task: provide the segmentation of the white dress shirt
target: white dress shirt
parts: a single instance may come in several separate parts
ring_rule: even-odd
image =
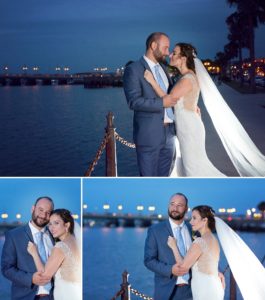
[[[162,78],[166,88],[168,91],[169,84],[168,79],[166,75],[164,70],[163,69],[160,65],[160,64],[154,62],[144,55],[143,57],[149,66],[155,79],[157,80],[155,72],[155,66],[158,65],[159,65],[159,72]],[[164,123],[173,123],[173,120],[168,117],[165,109],[164,114]]]
[[[182,227],[181,234],[183,238],[184,244],[187,252],[190,247],[192,243],[192,239],[191,238],[190,233],[184,221],[180,224],[175,224],[171,218],[169,218],[169,222],[173,233],[175,235],[175,230],[178,226]],[[178,284],[189,283],[185,280],[184,280],[182,276],[178,276],[177,279],[176,284]],[[177,238],[175,236],[173,237]]]
[[[46,227],[45,227],[41,230],[43,233],[43,238],[46,254],[48,258],[51,253],[51,251],[53,247],[53,244],[49,235],[46,229]],[[37,246],[36,234],[40,231],[35,227],[33,226],[31,222],[29,222],[29,226],[33,237],[34,242]],[[46,289],[45,286],[39,286],[38,290],[36,294],[36,295],[43,294],[49,294],[49,290]]]

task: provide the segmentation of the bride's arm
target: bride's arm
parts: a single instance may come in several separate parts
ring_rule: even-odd
[[[172,237],[169,237],[168,240],[168,246],[172,249],[176,262],[181,268],[189,270],[198,259],[202,252],[200,246],[194,242],[183,259],[179,252],[176,244],[176,240]]]
[[[59,248],[54,247],[52,250],[51,254],[48,259],[46,264],[44,266],[41,260],[37,250],[36,245],[30,242],[29,243],[28,247],[28,251],[32,256],[37,270],[42,272],[42,274],[50,278],[50,280],[59,268],[65,257],[63,251]]]

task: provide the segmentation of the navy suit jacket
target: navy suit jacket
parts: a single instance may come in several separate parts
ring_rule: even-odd
[[[146,267],[150,270],[155,273],[155,283],[154,300],[168,300],[170,297],[176,284],[177,277],[173,276],[171,271],[173,266],[176,262],[172,251],[167,244],[168,236],[174,236],[168,219],[165,221],[160,223],[152,226],[148,229],[148,232],[145,244],[144,263]],[[191,228],[189,224],[185,223],[187,226],[191,235]]]
[[[33,274],[37,271],[32,257],[27,251],[27,246],[29,241],[34,242],[32,234],[28,224],[17,228],[7,231],[5,235],[5,241],[2,252],[1,269],[4,276],[12,282],[11,295],[11,300],[33,300],[38,290],[38,286],[32,283],[32,278]]]
[[[134,112],[133,136],[136,146],[145,146],[154,147],[164,143],[165,137],[165,133],[163,124],[164,122],[164,110],[162,98],[158,97],[152,87],[144,78],[144,73],[146,69],[151,71],[143,56],[139,61],[132,63],[126,67],[123,79],[124,90],[129,108],[133,110]],[[168,78],[170,87],[172,86],[172,81],[163,65],[161,65],[165,72]]]

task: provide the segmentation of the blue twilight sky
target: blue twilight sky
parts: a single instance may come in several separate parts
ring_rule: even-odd
[[[236,208],[238,213],[245,213],[247,209],[257,206],[261,201],[265,201],[265,179],[240,179],[236,178],[224,179],[190,179],[186,178],[180,179],[171,179],[167,178],[163,179],[129,179],[123,178],[117,179],[83,179],[84,185],[83,190],[84,204],[88,205],[87,212],[103,212],[103,204],[110,204],[110,208],[109,212],[118,212],[117,205],[123,204],[123,213],[135,213],[137,204],[145,207],[144,213],[148,212],[147,207],[153,205],[156,207],[156,213],[166,214],[168,201],[171,195],[177,192],[183,192],[188,198],[190,207],[203,204],[210,205],[216,210],[219,208]]]
[[[227,28],[225,20],[236,9],[229,7],[226,0],[114,0],[47,0],[43,1],[29,0],[0,0],[0,67],[7,65],[11,73],[19,71],[19,67],[25,64],[30,67],[39,66],[41,72],[52,72],[55,66],[69,66],[73,72],[89,71],[97,66],[106,66],[113,70],[123,65],[128,61],[138,59],[144,52],[144,46],[146,38],[152,31],[164,31],[171,37],[172,45],[179,41],[192,42],[197,48],[201,58],[214,58],[216,52],[220,51],[227,42]],[[256,32],[256,57],[265,57],[265,45],[262,41],[265,34],[265,27],[263,24]]]
[[[31,216],[31,208],[37,198],[41,196],[48,196],[52,198],[56,208],[64,208],[69,209],[71,213],[80,215],[81,205],[81,179],[74,179],[76,178],[68,179],[55,178],[49,179],[36,178],[14,179],[8,179],[0,178],[0,217],[3,213],[7,213],[9,216],[7,220],[11,222],[16,220],[16,213],[20,213],[22,216],[21,220],[24,222],[29,220]]]

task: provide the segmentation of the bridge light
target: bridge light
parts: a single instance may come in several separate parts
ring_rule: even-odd
[[[88,205],[87,204],[83,204],[83,209],[87,209]]]
[[[139,205],[135,208],[139,211],[143,211],[144,210],[144,206],[140,205]]]
[[[72,215],[73,219],[77,220],[75,219],[79,219],[79,215],[78,214],[74,214]]]
[[[19,219],[21,219],[21,214],[17,213],[19,214],[16,214],[16,218]]]
[[[110,209],[110,205],[108,204],[104,204],[103,207],[104,210],[106,210]]]
[[[119,209],[120,211],[124,208],[123,207],[122,205],[118,205],[117,209],[118,207],[118,211]]]
[[[155,211],[156,207],[155,209],[155,206],[149,206],[148,209],[150,212],[153,211]]]
[[[2,219],[7,219],[8,218],[8,214],[6,213],[4,213],[1,215]]]

